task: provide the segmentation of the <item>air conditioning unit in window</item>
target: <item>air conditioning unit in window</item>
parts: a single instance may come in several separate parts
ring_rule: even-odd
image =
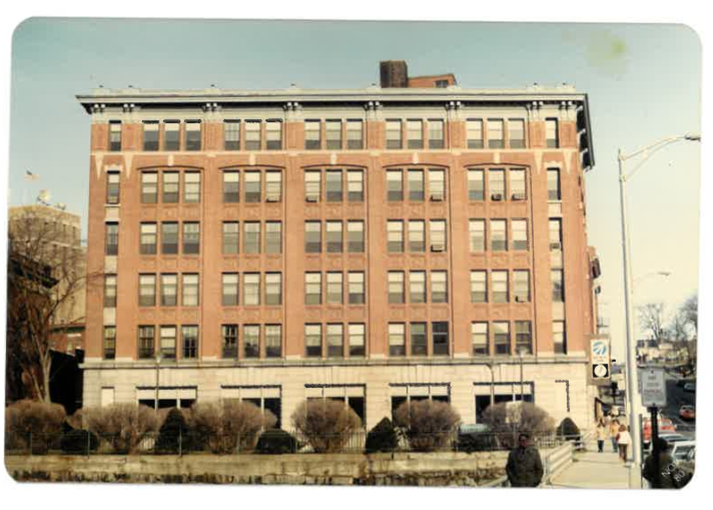
[[[556,243],[550,243],[550,249],[551,251],[560,250],[562,249],[562,244],[558,242],[554,242]]]
[[[306,202],[314,203],[318,202],[318,197],[318,196],[310,195],[306,196]]]
[[[491,194],[491,200],[496,201],[502,201],[503,199],[503,198],[502,194]]]
[[[442,244],[435,244],[431,246],[431,251],[434,252],[444,252],[445,250],[445,246]]]
[[[440,202],[444,200],[444,197],[442,193],[432,193],[430,196],[430,200],[436,202]]]
[[[280,197],[277,195],[267,195],[266,198],[266,202],[278,202],[280,201]]]
[[[527,298],[524,296],[515,296],[515,301],[519,303],[523,303],[528,302]]]
[[[512,194],[512,200],[515,201],[520,201],[525,200],[525,195],[522,193],[516,193]]]

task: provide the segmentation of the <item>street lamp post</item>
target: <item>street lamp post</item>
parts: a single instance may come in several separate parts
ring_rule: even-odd
[[[626,360],[626,390],[628,398],[628,422],[632,438],[632,451],[633,459],[629,479],[630,487],[637,485],[638,472],[641,462],[640,456],[641,448],[639,402],[637,398],[638,394],[638,377],[636,359],[636,344],[634,339],[633,306],[633,284],[631,268],[631,253],[627,217],[626,184],[646,160],[657,151],[668,145],[681,141],[700,141],[700,135],[687,134],[682,136],[667,137],[627,155],[619,148],[618,155],[619,183],[621,215],[625,308],[626,342],[627,355]],[[625,161],[643,155],[641,162],[627,175],[625,171]]]
[[[156,362],[156,373],[155,396],[155,413],[158,417],[159,405],[159,386],[160,366],[162,355],[160,349],[156,354],[155,358]]]

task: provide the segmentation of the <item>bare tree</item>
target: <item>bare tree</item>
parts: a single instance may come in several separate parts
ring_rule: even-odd
[[[687,299],[682,306],[680,310],[689,325],[693,328],[695,332],[695,336],[697,337],[698,328],[698,297],[697,293]]]
[[[663,303],[648,303],[638,307],[639,319],[639,323],[642,330],[650,332],[652,337],[657,343],[667,339],[667,332],[665,314],[665,308]]]
[[[25,396],[50,403],[50,382],[52,363],[53,336],[83,321],[83,309],[78,316],[73,317],[71,311],[79,293],[84,291],[87,278],[84,251],[79,243],[69,237],[74,235],[64,227],[59,219],[61,212],[45,206],[19,208],[11,211],[9,226],[7,333],[8,374],[20,372],[23,385],[27,388]]]

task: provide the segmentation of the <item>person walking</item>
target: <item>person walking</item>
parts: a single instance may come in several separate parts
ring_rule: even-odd
[[[627,428],[627,426],[622,424],[619,428],[617,439],[619,454],[621,461],[626,463],[628,459],[627,454],[628,447],[632,440]]]
[[[609,434],[612,444],[613,450],[616,454],[618,452],[617,435],[618,437],[619,429],[620,425],[618,419],[612,419],[609,429]]]
[[[599,453],[603,453],[604,449],[604,445],[605,441],[608,436],[608,429],[604,420],[605,419],[600,419],[597,425],[596,431],[596,435],[598,450]]]
[[[539,452],[536,447],[529,445],[529,437],[526,433],[521,433],[518,438],[518,446],[510,452],[506,466],[506,471],[511,487],[537,487],[541,482],[544,472],[543,466]]]

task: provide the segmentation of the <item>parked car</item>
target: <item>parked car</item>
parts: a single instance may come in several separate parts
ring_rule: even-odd
[[[681,419],[686,420],[695,420],[695,407],[692,405],[682,405],[679,411],[679,415]]]
[[[689,392],[694,392],[696,391],[696,387],[695,383],[686,383],[684,386],[684,391]]]
[[[685,442],[689,440],[689,439],[682,435],[677,433],[664,432],[659,434],[659,439],[665,439],[672,448],[676,444],[680,442]],[[649,450],[651,446],[650,438],[646,439],[645,437],[644,449]]]
[[[674,424],[671,419],[659,417],[658,420],[658,426],[659,436],[666,433],[676,433],[676,428]],[[646,448],[651,440],[651,421],[649,417],[644,420],[643,435],[643,441]]]
[[[678,462],[692,460],[695,456],[695,441],[687,441],[680,441],[672,443],[671,455],[674,461]]]

